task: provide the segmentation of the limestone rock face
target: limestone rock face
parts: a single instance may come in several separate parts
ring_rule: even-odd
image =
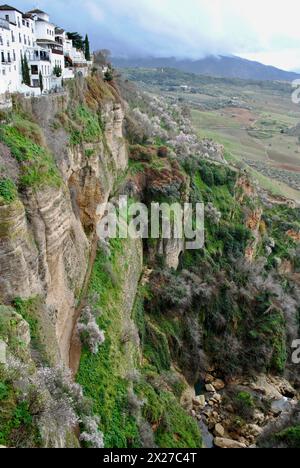
[[[224,437],[225,431],[224,427],[220,424],[218,424],[220,423],[216,424],[215,428],[215,432],[216,436],[221,437],[221,438]]]
[[[247,448],[245,444],[229,439],[228,439],[217,437],[216,439],[215,437],[214,443],[216,446],[217,447],[224,449],[243,449]]]
[[[166,264],[168,268],[172,268],[177,270],[179,263],[180,254],[184,251],[184,239],[163,239],[159,241],[159,246],[158,250],[160,255],[162,255],[165,259]]]
[[[38,251],[37,247],[34,243],[26,218],[25,208],[22,203],[17,202],[13,204],[0,206],[0,264],[1,268],[0,283],[0,297],[4,300],[9,300],[18,296],[26,298],[41,293],[42,289],[39,279]]]
[[[52,349],[52,354],[57,356],[57,360],[69,365],[69,356],[70,342],[74,327],[75,311],[77,301],[87,273],[93,238],[98,223],[104,210],[99,210],[99,204],[106,204],[110,197],[117,179],[127,166],[127,153],[122,131],[124,112],[121,105],[111,100],[103,106],[102,115],[105,125],[104,135],[99,135],[99,142],[82,144],[74,147],[67,144],[69,137],[63,129],[59,130],[55,138],[50,126],[51,120],[57,112],[66,110],[67,98],[53,97],[27,103],[43,128],[46,141],[53,154],[61,174],[62,182],[60,187],[27,188],[20,196],[20,200],[8,205],[0,205],[0,301],[7,304],[17,297],[24,299],[38,296],[42,298],[44,322],[53,332],[56,337],[56,351]],[[43,117],[44,112],[46,108],[47,118]],[[54,109],[52,113],[48,106]]]

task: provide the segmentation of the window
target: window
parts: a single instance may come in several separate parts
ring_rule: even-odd
[[[31,68],[31,74],[33,75],[37,75],[39,74],[38,67],[37,65],[32,65]]]
[[[21,33],[19,33],[19,43],[22,43],[22,40]]]
[[[9,15],[5,15],[6,22],[7,20],[9,23]]]
[[[4,63],[5,61],[5,59],[4,52],[1,52],[1,62]]]

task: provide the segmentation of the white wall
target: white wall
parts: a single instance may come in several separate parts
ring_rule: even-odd
[[[0,10],[0,94],[8,92],[19,92],[24,93],[26,88],[26,94],[30,93],[30,87],[26,87],[22,84],[21,61],[21,57],[27,55],[30,70],[35,73],[31,73],[31,84],[33,93],[38,93],[39,85],[39,73],[42,72],[44,88],[47,91],[53,88],[61,85],[61,76],[58,80],[54,75],[53,70],[56,65],[62,68],[62,78],[72,78],[74,74],[80,71],[85,75],[88,71],[83,53],[76,50],[73,46],[72,41],[67,39],[65,31],[59,36],[62,40],[63,54],[53,52],[52,48],[55,47],[55,26],[49,22],[49,16],[46,14],[37,14],[30,18],[17,11],[6,10],[6,11]],[[65,67],[65,59],[64,55],[69,55],[75,66],[74,70]],[[49,55],[49,60],[45,60],[40,54],[41,50]],[[38,40],[46,40],[48,43],[41,42],[37,43]],[[36,51],[38,51],[38,56],[34,56]]]
[[[35,34],[37,39],[43,39],[48,40],[55,41],[55,26],[52,24],[48,22],[42,21],[37,20],[35,23]]]
[[[17,90],[19,83],[20,79],[19,74],[19,46],[16,42],[12,42],[13,39],[15,39],[15,31],[12,30],[15,28],[5,21],[1,20],[0,23],[0,93],[7,92],[5,91],[14,92]]]

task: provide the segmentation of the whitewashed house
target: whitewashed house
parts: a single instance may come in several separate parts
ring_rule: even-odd
[[[40,10],[32,10],[27,13],[33,18],[35,25],[35,30],[36,44],[45,52],[48,62],[48,63],[40,63],[40,70],[43,76],[43,83],[44,89],[49,91],[55,87],[61,86],[61,82],[63,71],[65,67],[65,63],[63,49],[62,45],[55,41],[55,25],[50,22],[50,18],[48,14]],[[58,74],[58,70],[60,70],[61,74]]]
[[[19,11],[8,6],[0,6],[0,93],[10,92],[14,92],[19,89],[20,81],[21,67],[20,69],[21,59],[22,43],[25,37],[28,39],[25,32],[22,21],[22,13]]]
[[[87,61],[84,54],[82,50],[79,50],[74,47],[72,40],[68,39],[66,31],[61,28],[56,28],[55,33],[56,37],[56,41],[62,45],[65,59],[65,68],[64,72],[63,77],[66,78],[74,77],[75,73],[80,73],[85,76],[88,74],[88,70],[92,63]]]
[[[73,78],[76,72],[80,71],[83,75],[87,74],[88,64],[82,52],[73,47],[72,41],[67,38],[67,33],[62,29],[57,27],[51,22],[48,14],[38,9],[24,13],[17,9],[8,5],[0,5],[0,95],[7,93],[19,92],[29,95],[39,95],[41,91],[41,75],[42,77],[43,91],[47,92],[61,87],[63,79]],[[22,59],[26,56],[28,62],[30,74],[30,86],[24,85],[22,73]]]

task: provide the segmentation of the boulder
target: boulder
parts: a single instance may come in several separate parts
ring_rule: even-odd
[[[255,422],[256,423],[262,425],[265,421],[265,417],[263,413],[260,411],[256,409],[254,410],[253,419]]]
[[[222,399],[222,396],[221,395],[216,393],[216,394],[213,395],[213,400],[214,400],[219,403],[221,403]]]
[[[192,401],[193,401],[193,405],[196,407],[204,408],[204,407],[206,403],[205,396],[203,395],[199,395],[201,396],[194,397]]]
[[[224,427],[220,424],[218,424],[220,423],[216,424],[214,431],[216,436],[222,438],[224,437],[225,431]]]
[[[219,391],[224,389],[225,388],[225,384],[221,379],[217,379],[212,382],[212,384],[216,391]]]
[[[280,400],[284,397],[266,375],[260,375],[259,377],[258,375],[256,382],[255,382],[250,385],[251,389],[252,389],[264,395],[268,398],[274,400]]]
[[[247,432],[255,437],[257,437],[261,435],[263,431],[263,429],[257,425],[253,424],[249,424],[247,427]]]
[[[297,394],[297,392],[286,379],[276,376],[269,376],[269,379],[275,386],[282,395],[286,397],[291,398],[295,397]]]
[[[275,417],[279,416],[281,414],[289,411],[291,407],[289,400],[286,398],[282,398],[281,400],[277,400],[272,402],[271,410],[272,414],[274,414]]]
[[[231,439],[221,438],[222,437],[217,437],[214,439],[214,443],[216,447],[224,449],[246,449],[247,447],[245,444],[235,441]]]
[[[207,392],[212,393],[216,393],[216,391],[212,384],[207,384],[205,387]]]
[[[215,379],[211,374],[206,374],[205,379],[205,383],[209,384],[213,382]]]

